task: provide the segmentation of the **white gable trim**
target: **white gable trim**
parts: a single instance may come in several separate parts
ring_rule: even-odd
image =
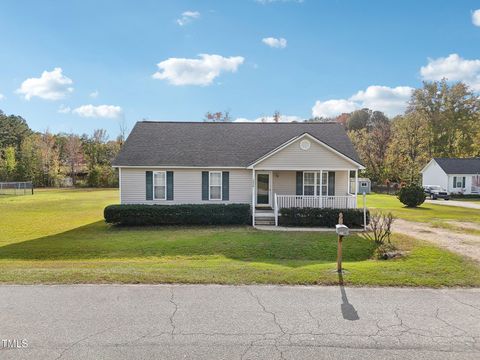
[[[431,165],[435,163],[445,175],[448,175],[444,169],[432,158],[419,172],[423,174],[430,166]]]
[[[257,165],[263,161],[269,158],[285,148],[294,142],[303,138],[307,137],[322,146],[339,156],[345,160],[353,164],[356,168],[361,169],[365,169],[365,167],[359,163],[341,153],[308,133],[304,133],[304,134],[294,137],[278,147],[256,160],[255,162],[248,166],[248,169],[253,169]]]

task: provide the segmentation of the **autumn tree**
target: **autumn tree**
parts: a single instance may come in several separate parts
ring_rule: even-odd
[[[207,112],[204,117],[204,122],[228,122],[232,121],[232,119],[229,111],[225,111],[223,112],[217,112],[211,113],[213,112]]]
[[[424,82],[423,87],[414,91],[407,112],[410,114],[414,113],[425,121],[428,128],[428,151],[429,157],[466,157],[476,155],[475,139],[478,134],[478,127],[480,104],[479,97],[469,89],[467,85],[461,82],[449,85],[445,79],[441,81]]]
[[[390,179],[401,182],[414,183],[420,181],[420,171],[427,163],[430,159],[428,147],[429,127],[427,121],[421,116],[415,113],[410,113],[403,116],[399,116],[393,119],[392,124],[392,140],[388,150],[387,163]]]
[[[354,112],[348,121],[348,127],[350,128],[349,135],[361,159],[364,163],[366,167],[365,175],[369,177],[374,181],[379,182],[385,181],[388,177],[386,162],[387,153],[391,138],[391,124],[389,119],[382,112],[376,111],[372,111],[368,109],[363,109]]]
[[[82,143],[78,135],[71,134],[66,137],[66,141],[64,147],[65,158],[68,165],[70,171],[70,175],[72,179],[72,184],[75,185],[76,183],[77,173],[81,167],[84,161],[84,157],[83,152]]]

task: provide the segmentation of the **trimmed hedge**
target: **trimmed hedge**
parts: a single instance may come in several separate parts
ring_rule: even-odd
[[[104,210],[104,217],[106,222],[112,224],[134,226],[157,225],[240,225],[251,224],[250,204],[193,204],[191,205],[109,205]]]
[[[480,199],[480,194],[464,194],[456,193],[452,193],[449,195],[450,199]]]
[[[339,213],[343,212],[343,224],[351,228],[358,228],[363,227],[363,209],[342,209],[320,208],[280,208],[279,225],[283,226],[312,227],[325,227],[334,228],[338,221]],[[369,223],[370,215],[369,210],[367,210],[367,224]]]

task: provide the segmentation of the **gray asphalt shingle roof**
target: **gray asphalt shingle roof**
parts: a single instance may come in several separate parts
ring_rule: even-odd
[[[294,137],[307,133],[313,136],[356,162],[361,163],[355,150],[342,125],[335,123],[218,123],[196,122],[164,122],[142,121],[137,123],[128,137],[121,151],[113,162],[114,166],[211,166],[246,167],[256,160]]]
[[[480,174],[480,158],[433,158],[443,170],[448,174]]]

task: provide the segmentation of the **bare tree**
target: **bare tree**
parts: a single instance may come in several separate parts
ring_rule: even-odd
[[[72,178],[72,184],[75,185],[76,181],[77,174],[84,160],[82,144],[80,137],[73,134],[69,134],[66,140],[65,147],[65,152],[66,158],[70,171],[70,175]]]
[[[274,110],[273,119],[272,117],[273,121],[273,122],[278,123],[279,123],[281,119],[281,115],[279,111],[277,109],[275,112]]]
[[[125,118],[122,118],[119,123],[119,128],[120,132],[118,137],[117,140],[120,146],[124,146],[123,145],[126,139],[127,128],[128,130],[127,124]]]

